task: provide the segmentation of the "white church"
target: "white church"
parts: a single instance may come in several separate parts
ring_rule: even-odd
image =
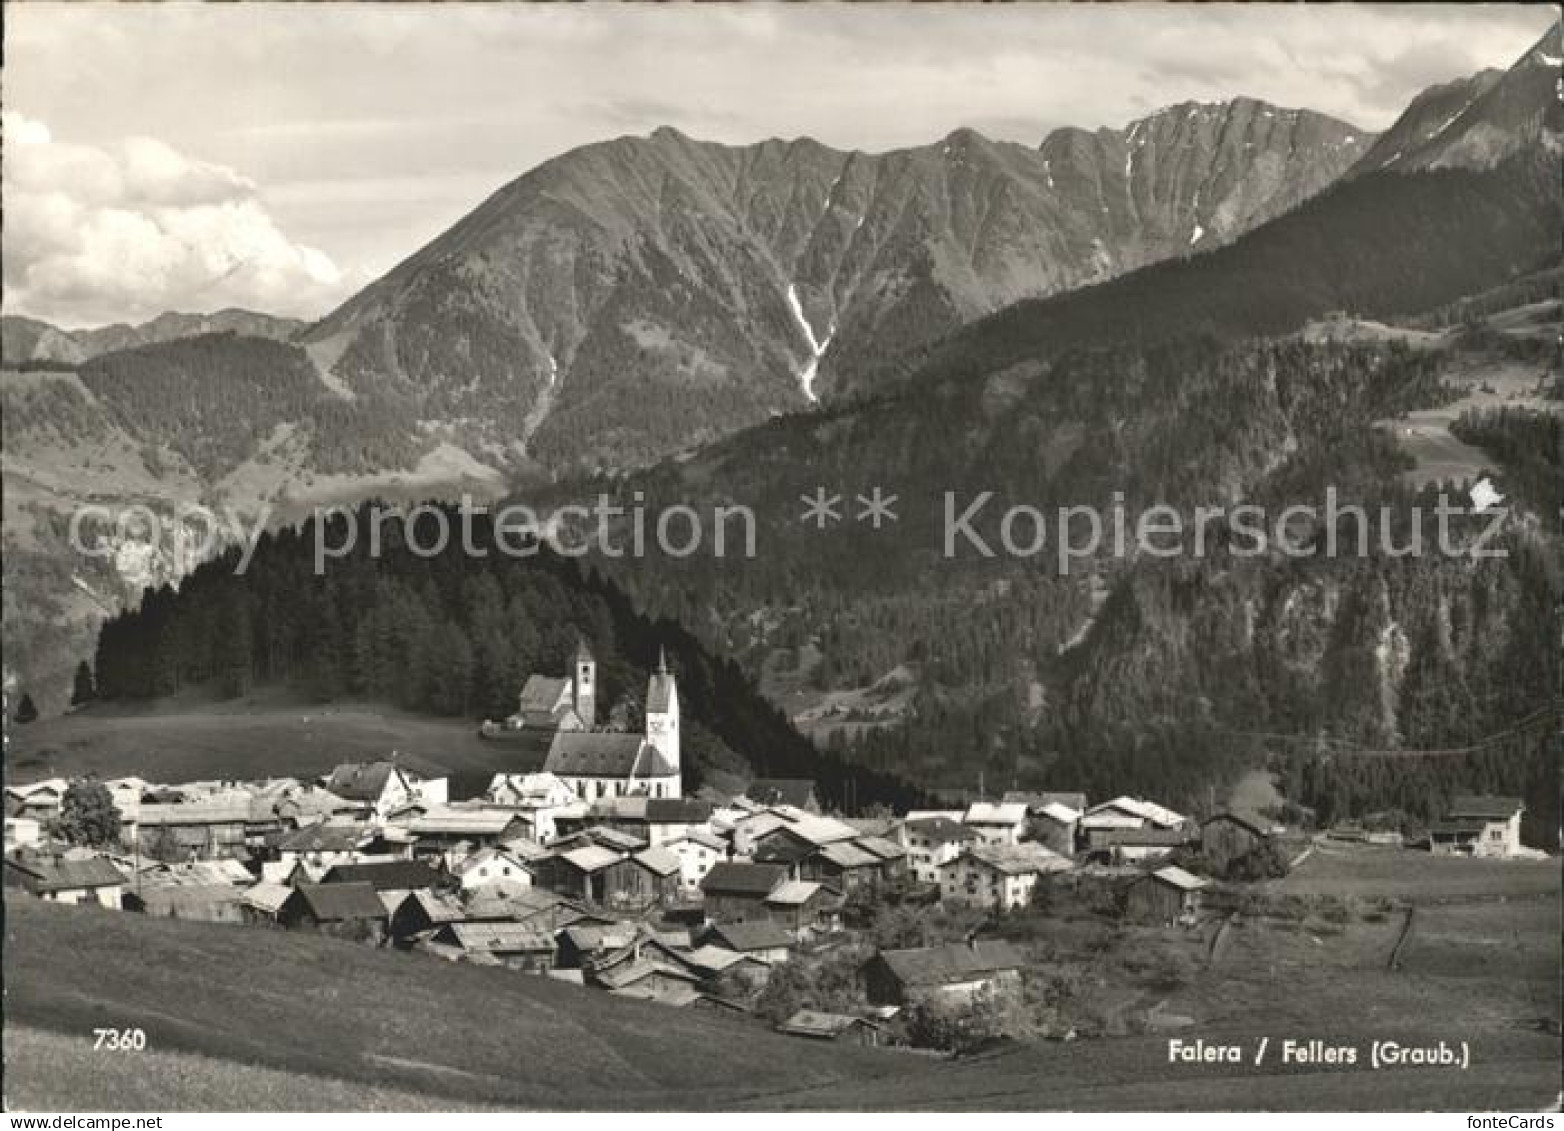
[[[562,678],[531,675],[520,693],[517,713],[507,722],[513,729],[553,731],[544,769],[564,781],[584,800],[631,796],[678,798],[683,795],[680,759],[680,712],[676,682],[660,652],[658,666],[650,676],[643,709],[644,733],[620,732],[597,729],[595,660],[583,640],[577,647],[570,676]]]

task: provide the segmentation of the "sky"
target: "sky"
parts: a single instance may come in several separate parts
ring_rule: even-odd
[[[1246,96],[1333,114],[1367,130],[1386,128],[1421,88],[1518,59],[1556,18],[1550,7],[1515,5],[841,5],[227,4],[31,3],[6,5],[3,87],[4,308],[71,327],[144,320],[164,310],[205,311],[232,305],[317,318],[470,211],[495,189],[544,160],[584,143],[671,125],[694,137],[734,143],[807,135],[838,147],[877,150],[930,143],[960,126],[1033,145],[1058,125],[1119,127],[1168,103]]]

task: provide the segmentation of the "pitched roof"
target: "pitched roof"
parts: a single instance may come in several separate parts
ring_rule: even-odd
[[[1071,807],[1060,802],[1048,802],[1030,811],[1062,824],[1073,824],[1079,821],[1083,815],[1082,811]]]
[[[676,854],[661,847],[652,847],[635,854],[632,859],[654,873],[664,876],[680,871],[681,863]]]
[[[26,859],[6,858],[6,865],[17,869],[30,878],[29,888],[38,894],[73,889],[89,889],[126,884],[125,876],[101,855],[83,860],[66,860],[35,858]]]
[[[838,867],[845,868],[878,867],[883,863],[882,858],[876,854],[868,851],[851,842],[838,842],[825,845],[817,850],[814,855],[829,862]]]
[[[788,868],[779,864],[734,862],[718,862],[701,881],[701,889],[705,894],[766,896],[788,877]]]
[[[1069,859],[1043,845],[1033,842],[1023,842],[1015,845],[989,845],[969,848],[964,855],[980,862],[1007,875],[1020,875],[1064,871],[1073,868],[1073,862]]]
[[[537,713],[549,718],[554,709],[569,690],[570,680],[562,677],[551,677],[534,674],[528,677],[523,686],[518,700],[519,714]]]
[[[407,827],[417,836],[497,836],[504,832],[518,816],[515,810],[501,807],[445,805],[433,807],[413,818]]]
[[[466,951],[491,954],[555,951],[555,942],[549,932],[523,923],[496,921],[464,921],[447,923],[441,930],[441,934],[449,936]]]
[[[714,938],[731,950],[743,953],[792,947],[794,940],[780,924],[767,920],[751,920],[740,922],[719,924],[711,928],[707,938]]]
[[[152,914],[209,909],[242,902],[244,893],[227,882],[203,884],[173,885],[156,885],[143,887],[139,897],[143,906]]]
[[[1088,816],[1106,811],[1116,810],[1138,817],[1155,825],[1166,828],[1178,826],[1185,822],[1185,817],[1178,813],[1149,801],[1121,795],[1121,796],[1094,806],[1088,812]]]
[[[396,771],[396,766],[387,760],[369,763],[344,763],[335,767],[324,787],[331,793],[346,800],[358,802],[378,801],[384,792],[387,782]]]
[[[1014,826],[1022,824],[1027,817],[1027,806],[1022,803],[998,803],[976,802],[969,806],[964,816],[965,824],[991,824]]]
[[[386,912],[372,885],[366,882],[345,882],[328,884],[301,884],[296,889],[313,917],[322,922],[384,918]]]
[[[776,1025],[777,1032],[822,1039],[834,1039],[856,1026],[874,1026],[864,1018],[804,1009],[796,1012],[786,1020]]]
[[[558,858],[563,859],[579,870],[585,872],[598,871],[624,859],[623,854],[599,845],[588,845],[558,854]]]
[[[1185,843],[1188,838],[1177,828],[1135,827],[1109,829],[1101,842],[1107,846],[1128,847],[1175,847]]]
[[[623,852],[632,852],[648,847],[645,838],[617,829],[606,827],[601,827],[588,830],[585,835],[594,843]]]
[[[1269,836],[1276,823],[1250,810],[1235,807],[1212,815],[1202,823],[1202,827],[1221,821],[1229,821],[1240,825],[1259,836]]]
[[[695,828],[670,840],[664,842],[665,846],[688,841],[718,851],[726,851],[727,843],[714,833],[704,828]]]
[[[439,874],[422,861],[399,860],[385,862],[336,864],[323,876],[323,883],[367,882],[378,891],[397,890],[409,891],[434,887],[440,880]]]
[[[138,820],[142,827],[178,826],[245,823],[251,819],[252,797],[246,793],[215,797],[180,803],[153,803],[141,805]]]
[[[953,843],[974,839],[978,836],[976,832],[959,821],[946,816],[928,816],[909,820],[904,824],[908,834],[920,836],[939,843]]]
[[[753,957],[729,948],[712,944],[707,944],[692,950],[681,956],[684,963],[697,970],[710,974],[719,974],[739,964],[756,961]]]
[[[594,731],[561,731],[553,737],[545,765],[546,772],[579,777],[639,778],[672,776],[678,772],[658,750],[638,734]]]
[[[764,804],[787,804],[805,808],[814,796],[815,782],[811,779],[757,778],[751,784],[746,794],[749,799]]]
[[[302,827],[284,834],[278,840],[276,846],[279,851],[290,852],[349,852],[356,848],[364,835],[363,826],[316,824]]]
[[[242,902],[258,910],[274,915],[278,913],[286,901],[294,895],[294,889],[286,884],[263,882],[254,885],[240,894]]]
[[[456,898],[448,894],[437,892],[427,889],[416,889],[410,891],[397,903],[396,911],[410,903],[416,904],[434,925],[467,920],[467,912]]]
[[[713,808],[710,802],[695,798],[652,798],[645,801],[645,819],[652,823],[689,824],[704,824],[710,817]]]
[[[1170,865],[1158,869],[1150,874],[1151,878],[1185,891],[1200,890],[1210,885],[1208,881],[1176,866]]]
[[[1006,802],[1021,802],[1034,811],[1042,809],[1051,804],[1056,804],[1080,813],[1087,809],[1087,798],[1085,792],[1071,791],[1007,791],[1001,799]]]
[[[898,844],[885,838],[877,836],[864,836],[859,838],[853,843],[864,850],[888,861],[903,858],[906,854],[906,850]]]
[[[1525,808],[1519,798],[1485,795],[1469,795],[1454,797],[1446,815],[1451,818],[1473,818],[1495,820],[1507,820]]]
[[[974,940],[968,943],[957,943],[936,947],[881,951],[879,956],[905,986],[931,986],[963,981],[976,976],[1024,966],[1024,959],[1020,952],[1008,942],[997,940]]]
[[[802,905],[823,890],[823,885],[817,882],[794,880],[790,880],[781,884],[766,897],[765,903],[782,906],[793,906]]]

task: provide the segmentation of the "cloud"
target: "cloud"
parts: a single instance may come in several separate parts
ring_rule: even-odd
[[[3,114],[5,223],[3,233],[5,305],[8,312],[24,313],[71,326],[142,320],[168,310],[202,312],[237,305],[273,313],[315,316],[345,296],[351,282],[326,253],[291,240],[268,213],[255,183],[230,167],[196,159],[157,139],[138,135],[106,148],[59,141],[45,123],[11,110]]]

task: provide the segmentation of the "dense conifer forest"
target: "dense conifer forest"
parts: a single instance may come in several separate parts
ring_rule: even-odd
[[[524,560],[499,554],[486,519],[474,518],[472,541],[485,555],[464,554],[458,539],[438,555],[425,558],[408,547],[433,545],[435,517],[424,513],[407,530],[388,522],[378,560],[370,557],[370,503],[347,516],[328,517],[330,545],[342,545],[348,520],[360,526],[356,552],[314,574],[316,522],[262,536],[247,570],[237,573],[237,549],[201,566],[174,589],[148,590],[139,607],[105,623],[93,667],[100,699],[140,699],[170,695],[197,683],[237,697],[257,685],[294,685],[324,701],[357,698],[476,721],[512,713],[521,684],[530,673],[564,674],[578,639],[586,639],[599,664],[603,703],[622,718],[635,718],[648,673],[663,648],[679,679],[689,789],[711,771],[816,779],[823,799],[837,805],[914,804],[923,796],[907,783],[816,750],[759,693],[737,664],[703,647],[676,623],[642,616],[613,583],[542,550]]]

